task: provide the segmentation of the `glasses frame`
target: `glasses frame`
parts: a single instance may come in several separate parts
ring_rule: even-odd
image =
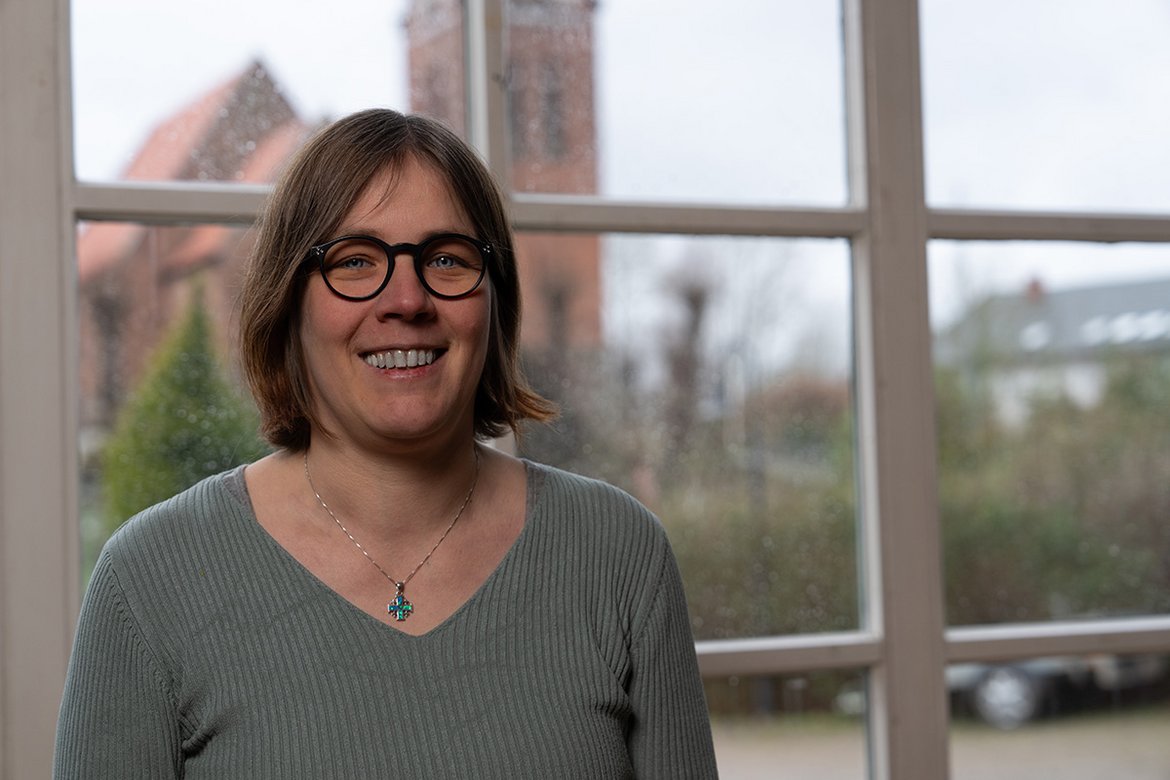
[[[344,235],[313,246],[309,249],[305,262],[315,264],[329,290],[340,298],[357,302],[370,300],[378,296],[386,287],[395,269],[399,255],[408,254],[412,257],[416,276],[426,291],[434,297],[445,300],[457,300],[468,296],[476,291],[487,274],[489,264],[496,254],[493,244],[459,233],[450,232],[433,235],[416,244],[407,242],[391,244],[372,236],[361,234]],[[332,285],[326,272],[325,261],[329,249],[335,245],[348,240],[363,240],[376,245],[386,253],[388,261],[386,274],[382,281],[372,293],[362,296],[353,296],[341,292]],[[426,280],[423,271],[425,250],[436,242],[457,239],[467,242],[479,252],[483,263],[479,276],[470,289],[463,293],[453,295],[441,293],[433,289]]]

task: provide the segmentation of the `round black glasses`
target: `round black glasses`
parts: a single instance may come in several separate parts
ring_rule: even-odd
[[[386,286],[395,268],[397,255],[411,254],[415,271],[424,288],[433,296],[444,299],[457,299],[471,294],[480,284],[486,272],[487,262],[494,250],[491,244],[456,232],[433,235],[419,244],[401,243],[392,245],[374,237],[362,235],[343,236],[312,247],[305,260],[316,263],[329,289],[342,298],[353,301],[363,301],[376,297]]]

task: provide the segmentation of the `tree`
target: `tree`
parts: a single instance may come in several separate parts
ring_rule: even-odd
[[[257,416],[253,406],[236,391],[226,377],[216,357],[201,288],[197,288],[186,313],[160,345],[142,381],[122,409],[102,457],[105,518],[107,532],[138,511],[167,498],[207,476],[259,457],[267,450],[257,434]]]
[[[937,382],[940,499],[946,576],[948,621],[953,625],[1043,620],[1091,615],[1164,612],[1170,602],[1170,534],[1165,529],[1170,500],[1166,477],[1170,470],[1166,449],[1170,428],[1165,417],[1167,361],[1147,358],[1110,362],[1106,392],[1096,405],[1087,408],[1058,393],[1031,397],[1023,421],[1014,425],[999,422],[986,384],[991,372],[975,373],[964,383],[959,376],[941,370]]]

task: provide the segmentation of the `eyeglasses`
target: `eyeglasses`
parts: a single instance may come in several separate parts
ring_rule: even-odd
[[[495,251],[491,244],[456,232],[431,236],[419,244],[401,243],[392,245],[374,237],[361,235],[343,236],[312,247],[305,262],[316,262],[329,290],[346,300],[362,301],[374,298],[386,287],[395,268],[397,255],[411,254],[416,275],[429,294],[442,299],[457,299],[471,294],[480,284],[485,274],[488,260]]]

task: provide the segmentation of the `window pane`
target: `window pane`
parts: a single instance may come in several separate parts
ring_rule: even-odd
[[[844,241],[672,236],[561,236],[524,234],[518,247],[525,292],[524,356],[528,373],[540,391],[562,404],[562,416],[551,428],[530,428],[520,444],[530,457],[608,480],[632,492],[660,516],[668,530],[688,588],[694,631],[700,639],[851,629],[858,626],[854,503],[848,246]]]
[[[510,0],[510,94],[515,187],[520,191],[594,193],[616,198],[744,203],[840,205],[846,198],[840,7],[836,0],[727,0],[713,13],[709,4],[646,0],[600,3],[589,0],[563,0],[557,3]]]
[[[269,0],[209,0],[199,3],[159,3],[152,0],[72,0],[74,114],[77,172],[84,179],[267,181],[288,144],[322,120],[371,106],[408,106],[408,38],[427,39],[418,49],[441,45],[439,36],[421,23],[406,25],[408,0],[353,0],[329,5],[327,13],[320,4],[273,2]],[[443,83],[417,63],[435,92],[461,91],[461,85]],[[425,19],[432,26],[446,22],[447,13],[434,12]]]
[[[266,450],[257,437],[256,411],[242,390],[230,358],[238,272],[248,236],[242,229],[224,226],[164,227],[122,223],[82,223],[78,230],[80,426],[79,431],[84,571],[87,575],[105,538],[133,513],[171,495],[206,476],[260,456]]]
[[[865,708],[864,675],[856,670],[766,677],[750,676],[706,680],[705,685],[720,776],[737,780],[860,780],[866,776],[866,741],[863,715]]]
[[[934,321],[940,493],[946,575],[948,621],[951,625],[996,623],[1170,612],[1170,540],[1166,524],[1170,503],[1170,325],[1170,246],[934,242],[930,247],[931,302]]]
[[[928,201],[936,206],[975,206],[1031,209],[1170,210],[1170,189],[1164,184],[1170,167],[1170,82],[1164,76],[1170,69],[1170,7],[1162,0],[1128,0],[1121,6],[1111,0],[991,0],[975,3],[923,0],[921,23]]]
[[[1170,731],[1170,687],[1167,675],[1170,659],[1162,656],[1107,656],[1039,658],[999,665],[962,664],[951,667],[947,674],[957,714],[951,729],[952,777],[956,780],[1032,780],[1036,778],[1113,778],[1117,780],[1160,780],[1170,775],[1170,758],[1165,737]]]

